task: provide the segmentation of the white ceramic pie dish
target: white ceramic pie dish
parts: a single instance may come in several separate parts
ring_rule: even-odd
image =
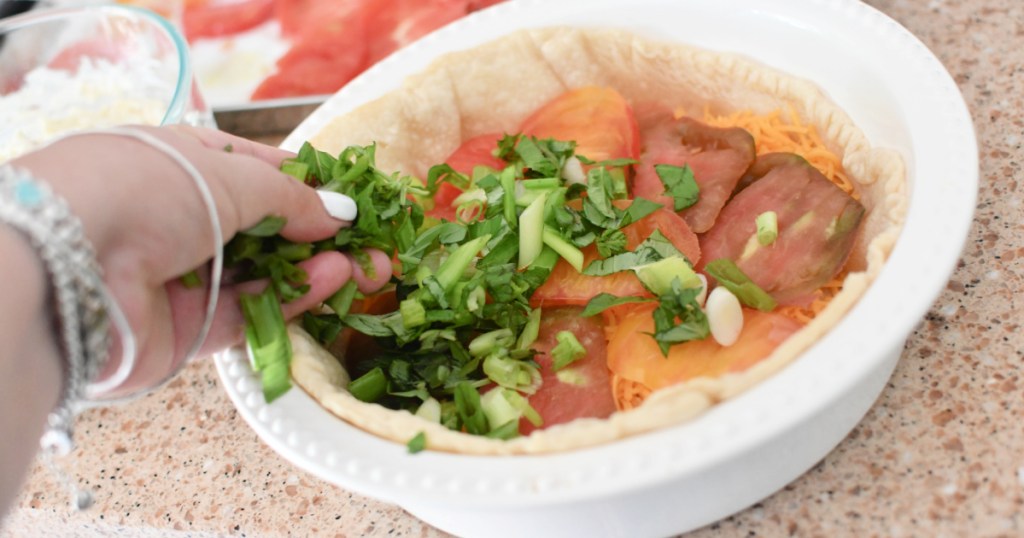
[[[218,355],[217,370],[239,412],[267,444],[302,469],[339,486],[397,504],[431,524],[461,536],[661,536],[683,532],[720,519],[766,497],[800,475],[836,446],[863,416],[882,389],[898,359],[905,340],[943,288],[956,263],[971,222],[977,188],[977,146],[970,117],[959,91],[939,61],[909,32],[879,12],[855,0],[687,0],[524,0],[503,4],[454,23],[376,65],[328,100],[288,137],[282,146],[294,150],[329,120],[398,86],[406,76],[421,70],[440,54],[477,45],[521,28],[570,24],[628,29],[648,37],[681,41],[710,49],[738,52],[794,75],[813,80],[852,117],[874,145],[899,150],[907,166],[911,195],[907,222],[894,251],[878,279],[838,325],[783,371],[688,423],[585,450],[541,456],[482,457],[429,452],[409,456],[405,446],[374,437],[334,417],[298,389],[267,406],[242,348]]]

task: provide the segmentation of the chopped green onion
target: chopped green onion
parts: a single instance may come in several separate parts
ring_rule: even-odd
[[[437,423],[441,422],[442,410],[441,404],[437,399],[430,397],[421,404],[415,413],[415,415],[426,420]]]
[[[543,425],[543,420],[539,413],[530,405],[527,398],[515,391],[505,390],[503,395],[513,407],[520,411],[523,416],[536,427]]]
[[[733,261],[723,258],[708,263],[705,267],[706,272],[724,286],[744,304],[762,311],[770,311],[777,306],[777,302],[766,292],[754,283],[747,275],[743,273]]]
[[[683,288],[700,288],[703,284],[687,261],[682,258],[674,256],[633,268],[634,272],[643,285],[654,294],[660,296],[670,291],[673,280],[678,278]]]
[[[189,289],[194,289],[202,286],[203,283],[197,271],[191,271],[180,277],[181,284]]]
[[[339,318],[347,315],[358,292],[358,287],[355,280],[350,280],[329,298],[325,302]]]
[[[263,292],[254,295],[244,294],[239,298],[246,323],[246,338],[253,356],[254,369],[261,374],[265,401],[270,403],[290,389],[290,375],[291,345],[280,304],[273,286],[268,286]]]
[[[507,328],[503,328],[479,335],[470,342],[468,346],[468,350],[471,355],[475,357],[482,357],[492,353],[498,349],[507,349],[514,341],[514,335],[511,330]]]
[[[540,325],[542,312],[542,308],[535,308],[530,311],[527,323],[524,327],[516,343],[515,349],[520,350],[524,350],[529,349],[531,345],[535,342],[539,334]]]
[[[546,194],[542,193],[525,209],[519,217],[519,246],[518,267],[522,269],[533,263],[540,254],[544,246],[543,236],[544,230],[544,210],[546,199]]]
[[[492,429],[484,435],[486,437],[496,439],[506,440],[513,439],[519,435],[518,428],[519,420],[512,420]]]
[[[309,177],[310,167],[306,164],[301,162],[287,161],[280,166],[282,172],[299,180],[304,182]]]
[[[551,356],[553,360],[552,365],[553,369],[557,371],[586,356],[586,350],[571,331],[561,331],[556,334],[557,345],[551,351]]]
[[[559,178],[549,177],[550,178],[527,179],[521,180],[517,183],[525,190],[550,190],[561,186],[562,182]]]
[[[542,237],[544,244],[548,246],[555,251],[573,267],[579,272],[583,272],[583,266],[584,256],[581,250],[570,243],[549,226],[544,226]]]
[[[500,386],[529,393],[534,393],[539,386],[538,380],[540,376],[539,371],[532,363],[511,358],[507,353],[494,353],[487,356],[483,362],[483,371],[489,379]]]
[[[518,221],[516,211],[515,195],[516,189],[515,169],[511,167],[507,167],[499,177],[500,183],[503,190],[503,205],[504,217],[509,227],[513,228],[517,227]]]
[[[410,454],[414,454],[418,453],[422,451],[426,448],[426,436],[424,432],[420,431],[417,435],[412,438],[407,444],[407,449]]]
[[[499,387],[491,390],[482,395],[480,399],[480,406],[489,424],[496,425],[503,425],[509,422],[517,422],[522,415],[522,412],[514,407],[505,396],[506,392],[511,393],[515,392],[508,389]]]
[[[466,429],[468,433],[476,435],[486,435],[490,429],[488,425],[488,420],[481,407],[481,398],[479,393],[470,382],[462,381],[456,385],[454,392],[454,397],[456,409],[459,420]]]
[[[385,395],[387,390],[387,379],[381,367],[376,367],[365,374],[354,380],[349,383],[348,388],[349,392],[356,398],[365,402],[375,402]]]
[[[439,266],[435,276],[445,291],[450,291],[455,284],[459,281],[478,253],[485,247],[491,236],[488,234],[469,241],[460,246]]]
[[[762,246],[767,246],[774,243],[778,236],[778,225],[776,212],[772,211],[766,211],[756,217],[756,233],[758,241]]]
[[[413,328],[426,324],[426,310],[421,301],[415,298],[408,298],[400,302],[400,311],[403,323],[406,328]]]

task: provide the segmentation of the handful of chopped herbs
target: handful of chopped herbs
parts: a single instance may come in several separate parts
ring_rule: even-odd
[[[292,243],[276,235],[284,223],[272,217],[234,238],[226,247],[226,260],[241,280],[268,278],[271,284],[262,293],[241,298],[254,367],[261,373],[265,398],[269,402],[289,390],[291,349],[279,302],[295,300],[307,290],[305,273],[295,264],[325,250],[340,250],[353,254],[367,272],[374,270],[365,249],[381,249],[395,261],[396,273],[383,293],[393,294],[398,307],[384,312],[353,307],[362,297],[351,281],[316,310],[303,315],[303,328],[327,347],[347,328],[372,338],[371,349],[350,350],[359,359],[346,365],[353,377],[348,390],[358,399],[412,412],[456,430],[498,438],[515,437],[522,416],[539,426],[542,418],[529,406],[528,397],[540,388],[541,376],[531,348],[538,335],[542,311],[529,305],[533,292],[545,282],[560,257],[585,274],[598,276],[633,270],[652,293],[652,297],[616,297],[601,293],[586,307],[585,316],[626,302],[657,302],[655,337],[666,353],[671,344],[708,336],[708,325],[695,298],[700,285],[687,259],[658,231],[630,252],[622,229],[662,207],[642,197],[617,206],[613,201],[627,198],[626,160],[593,163],[575,155],[575,143],[506,135],[494,153],[508,164],[502,171],[479,167],[468,177],[443,164],[431,168],[425,181],[380,170],[375,165],[374,146],[348,148],[335,157],[307,145],[281,169],[312,187],[343,193],[356,200],[359,215],[352,227],[340,230],[334,237],[314,243]],[[678,209],[694,203],[698,191],[687,168],[659,167],[659,172]],[[460,189],[454,223],[427,217],[435,192],[445,181]],[[559,334],[555,368],[563,367],[585,354],[573,333]],[[575,158],[591,166],[583,182],[567,181],[566,164]],[[593,244],[602,258],[584,268],[583,248]],[[425,441],[417,436],[409,450],[422,449]],[[497,387],[481,395],[482,386]]]

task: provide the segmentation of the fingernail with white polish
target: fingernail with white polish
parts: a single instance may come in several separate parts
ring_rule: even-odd
[[[317,190],[317,192],[327,212],[333,217],[340,220],[349,221],[355,221],[357,214],[357,206],[353,199],[343,194],[330,191]]]

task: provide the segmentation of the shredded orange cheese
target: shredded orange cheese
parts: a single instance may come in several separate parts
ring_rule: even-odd
[[[750,111],[741,111],[726,115],[715,115],[705,108],[704,115],[705,123],[717,127],[741,127],[754,137],[757,155],[776,152],[786,152],[800,155],[838,186],[856,199],[860,197],[842,166],[841,158],[828,148],[813,125],[805,125],[791,107],[787,107],[785,114],[780,109],[766,115],[757,115]]]
[[[805,125],[790,106],[785,111],[777,110],[764,116],[748,111],[740,111],[725,115],[715,115],[705,108],[703,122],[716,127],[741,127],[754,137],[757,156],[778,151],[799,154],[831,181],[855,199],[859,199],[859,194],[843,168],[841,158],[828,148],[813,125]],[[843,271],[817,291],[812,302],[807,307],[791,306],[780,307],[775,311],[806,325],[824,309],[841,289],[847,273]],[[628,410],[639,406],[652,391],[640,383],[619,377],[613,373],[611,383],[617,409]],[[677,117],[684,115],[684,110],[676,110]]]
[[[642,404],[643,402],[652,391],[643,384],[612,374],[611,381],[612,392],[618,410],[623,411],[632,409]]]

